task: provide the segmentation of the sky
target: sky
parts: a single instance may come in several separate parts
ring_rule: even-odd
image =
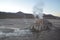
[[[33,8],[37,3],[41,1],[42,0],[0,0],[0,11],[11,12],[16,12],[21,11],[25,13],[33,13]],[[43,10],[44,13],[47,14],[51,14],[56,16],[60,16],[60,0],[43,0],[44,5]]]

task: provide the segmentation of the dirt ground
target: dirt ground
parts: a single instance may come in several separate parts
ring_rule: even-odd
[[[49,21],[54,25],[50,30],[46,30],[41,32],[32,32],[32,34],[27,34],[23,36],[16,36],[6,37],[0,38],[0,40],[60,40],[60,25],[59,27],[60,23],[60,20],[52,19],[46,19]],[[2,21],[1,23],[3,23]],[[15,22],[15,21],[14,20],[14,22]]]

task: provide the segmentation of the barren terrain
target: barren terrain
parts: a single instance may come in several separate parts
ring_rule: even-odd
[[[21,36],[9,36],[11,37],[7,36],[9,37],[4,37],[0,38],[0,40],[60,40],[60,19],[46,19],[54,25],[50,30],[46,30],[41,32],[32,32],[28,29],[28,31],[26,31],[26,29],[24,28],[29,28],[30,26],[30,25],[34,23],[34,19],[27,19],[28,20],[27,24],[26,21],[23,20],[27,20],[26,19],[22,20],[24,19],[0,19],[0,29],[1,27],[12,28],[20,28],[21,30],[20,31],[24,29],[25,29],[25,30],[19,33],[23,34],[23,36],[19,35]],[[26,34],[25,35],[25,33],[26,33]],[[30,34],[29,35],[29,33],[30,33]]]

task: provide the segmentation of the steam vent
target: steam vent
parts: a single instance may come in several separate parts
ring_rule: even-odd
[[[49,29],[49,25],[52,26],[52,24],[50,22],[43,18],[43,10],[44,4],[41,0],[41,2],[39,2],[34,6],[33,10],[33,14],[35,18],[35,21],[33,26],[32,29],[40,31],[44,30]]]

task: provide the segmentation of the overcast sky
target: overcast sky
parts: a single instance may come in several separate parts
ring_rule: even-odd
[[[18,12],[18,11],[21,11],[26,13],[33,13],[33,7],[34,7],[34,5],[38,2],[38,0],[0,0],[0,11],[6,11],[6,12]],[[44,3],[44,8],[43,9],[44,9],[44,13],[46,13],[46,14],[53,14],[53,15],[57,15],[60,16],[60,0],[43,0]],[[39,0],[40,1],[40,0]]]

